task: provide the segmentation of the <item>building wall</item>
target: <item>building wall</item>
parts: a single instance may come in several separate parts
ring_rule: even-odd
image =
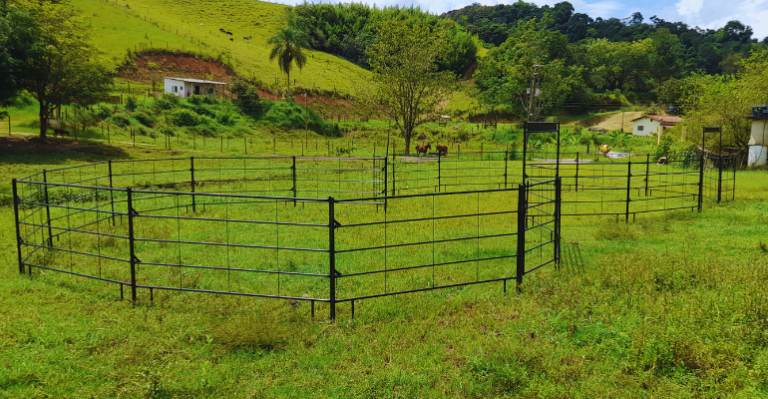
[[[185,83],[180,81],[165,78],[164,83],[164,91],[167,93],[171,93],[176,95],[180,97],[185,97],[185,88],[184,90]],[[174,91],[173,87],[177,87],[177,91]]]
[[[750,146],[768,146],[768,119],[752,119],[751,137],[749,143]]]
[[[652,134],[658,132],[659,127],[661,124],[661,122],[646,117],[641,119],[634,122],[633,127],[633,135],[638,136],[652,136]]]

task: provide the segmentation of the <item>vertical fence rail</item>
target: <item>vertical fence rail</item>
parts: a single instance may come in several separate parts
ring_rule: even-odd
[[[625,218],[625,222],[628,222],[629,218],[630,209],[631,193],[631,181],[632,175],[631,170],[632,162],[630,161],[626,164],[628,165],[627,169],[627,173],[626,196],[626,203]]]
[[[333,197],[328,197],[329,221],[328,227],[329,229],[329,294],[330,316],[330,320],[335,320],[336,312],[336,271],[335,264],[336,260],[335,239],[335,230],[336,226],[335,215],[335,207],[334,205],[335,201]]]
[[[520,184],[518,191],[518,204],[517,227],[516,269],[516,274],[517,291],[520,292],[525,272],[526,256],[526,241],[527,219],[527,192],[528,188],[526,184]]]
[[[17,189],[17,181],[14,177],[12,180],[12,191],[14,207],[14,212],[16,228],[16,236],[17,248],[18,260],[19,272],[23,275],[25,271],[23,260],[22,251],[22,242],[20,230],[19,213],[19,199]]]
[[[53,239],[51,223],[50,208],[50,204],[48,188],[47,179],[47,172],[44,168],[43,172],[44,194],[44,199],[46,207],[47,224],[48,232],[48,246],[53,248]]]
[[[130,267],[131,281],[132,301],[136,301],[137,297],[136,278],[136,263],[137,259],[135,255],[135,246],[134,223],[134,214],[132,194],[131,188],[127,188],[126,192],[127,194],[127,211],[128,223],[129,243]]]
[[[554,247],[554,256],[556,268],[559,269],[561,256],[561,214],[562,192],[562,178],[558,176],[555,180],[555,201],[554,224],[554,230],[555,238]]]
[[[195,166],[194,157],[190,157],[190,178],[191,190],[192,208],[193,212],[196,212],[196,198],[195,193],[194,195],[196,189],[195,172]]]

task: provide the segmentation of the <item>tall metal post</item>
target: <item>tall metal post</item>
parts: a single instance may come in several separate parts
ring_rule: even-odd
[[[703,146],[702,148],[702,153],[700,157],[700,164],[698,188],[698,199],[697,206],[698,212],[702,212],[703,202],[703,189],[704,167],[704,157]]]
[[[14,211],[16,231],[17,252],[18,256],[18,260],[19,272],[23,275],[25,271],[22,254],[22,241],[20,232],[19,213],[19,198],[17,192],[17,181],[14,177],[12,180],[12,191],[14,207]]]
[[[441,192],[441,156],[439,152],[438,155],[438,192]]]
[[[722,152],[721,152],[718,157],[718,184],[717,197],[717,201],[718,205],[721,201],[722,195],[722,173],[723,169],[722,164]]]
[[[329,286],[330,320],[335,320],[336,306],[335,277],[336,279],[335,258],[336,254],[335,247],[335,230],[336,226],[335,217],[335,201],[333,197],[328,197],[329,205],[329,279]]]
[[[112,221],[114,227],[115,224],[115,217],[114,198],[114,194],[113,190],[111,190],[110,191],[110,198],[112,217]],[[109,185],[110,189],[114,188],[113,187],[113,181],[112,162],[110,159],[108,162],[108,167]]]
[[[646,165],[645,186],[645,195],[647,198],[649,191],[649,178],[650,158],[650,154],[646,154]]]
[[[735,189],[737,165],[736,164],[736,160],[735,156],[732,160],[733,170],[733,177],[732,192],[732,196],[731,200],[735,200]]]
[[[576,163],[575,182],[575,191],[578,192],[579,186],[579,170],[580,158],[580,154],[581,153],[577,152],[576,157]]]
[[[393,154],[392,171],[392,176],[393,180],[392,185],[392,196],[395,196],[396,194],[396,164],[394,160],[394,156]]]
[[[556,267],[560,269],[561,253],[561,224],[562,184],[562,178],[558,176],[555,180],[555,196],[554,227],[554,255]]]
[[[528,188],[525,182],[524,182],[518,186],[518,209],[517,238],[516,261],[516,273],[517,291],[521,292],[521,287],[525,273],[526,238],[527,220],[527,209],[526,192]]]
[[[631,170],[631,166],[632,164],[630,160],[628,163],[627,178],[626,201],[626,205],[625,222],[628,222],[630,208],[631,182],[631,176],[632,178]]]
[[[195,176],[194,157],[190,157],[190,164],[191,180],[192,206],[193,212],[196,212],[196,198],[195,193],[194,195],[196,189],[195,187],[196,185]]]
[[[135,302],[137,298],[136,285],[136,264],[135,247],[134,226],[134,222],[133,218],[134,214],[134,210],[132,204],[132,188],[126,188],[127,196],[127,204],[129,239],[130,263],[131,284],[132,296],[132,300]]]
[[[504,168],[504,186],[505,190],[507,188],[508,180],[508,161],[509,155],[509,151],[508,147],[505,151]]]
[[[292,189],[294,200],[294,205],[295,207],[297,202],[296,199],[297,195],[296,176],[296,157],[292,155],[292,168],[291,166],[292,174],[292,179],[293,185]]]
[[[44,168],[43,172],[44,192],[44,198],[46,206],[47,222],[49,236],[48,237],[48,246],[53,248],[52,235],[51,219],[50,212],[50,205],[48,189],[47,182],[47,172]]]
[[[386,213],[387,208],[388,186],[388,158],[389,157],[385,156],[384,161],[384,166],[383,170],[384,172],[384,187],[383,191],[384,197],[384,209]]]

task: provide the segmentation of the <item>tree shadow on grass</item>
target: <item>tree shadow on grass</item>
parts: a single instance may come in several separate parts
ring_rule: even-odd
[[[0,136],[0,162],[35,165],[40,164],[50,165],[65,164],[72,161],[87,162],[96,162],[109,160],[130,158],[129,154],[121,148],[101,143],[88,141],[81,141],[77,142],[70,140],[48,138],[44,140],[34,137],[18,137]]]

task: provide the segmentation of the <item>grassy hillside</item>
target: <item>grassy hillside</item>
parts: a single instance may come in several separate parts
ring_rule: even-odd
[[[265,43],[283,23],[283,16],[287,6],[250,0],[229,0],[225,3],[205,0],[172,1],[168,0],[146,0],[106,2],[95,0],[72,0],[74,5],[83,10],[96,30],[95,39],[97,46],[116,64],[122,60],[128,49],[159,48],[194,51],[216,58],[220,57],[233,65],[240,75],[256,78],[266,83],[284,82],[284,76],[279,70],[277,64],[268,60],[270,48]],[[368,74],[365,70],[341,58],[309,50],[309,60],[303,71],[294,70],[292,74],[297,86],[331,91],[335,89],[342,94],[355,94],[355,87]],[[232,31],[233,37],[220,32],[220,28]],[[253,36],[251,41],[242,38],[249,35]]]

